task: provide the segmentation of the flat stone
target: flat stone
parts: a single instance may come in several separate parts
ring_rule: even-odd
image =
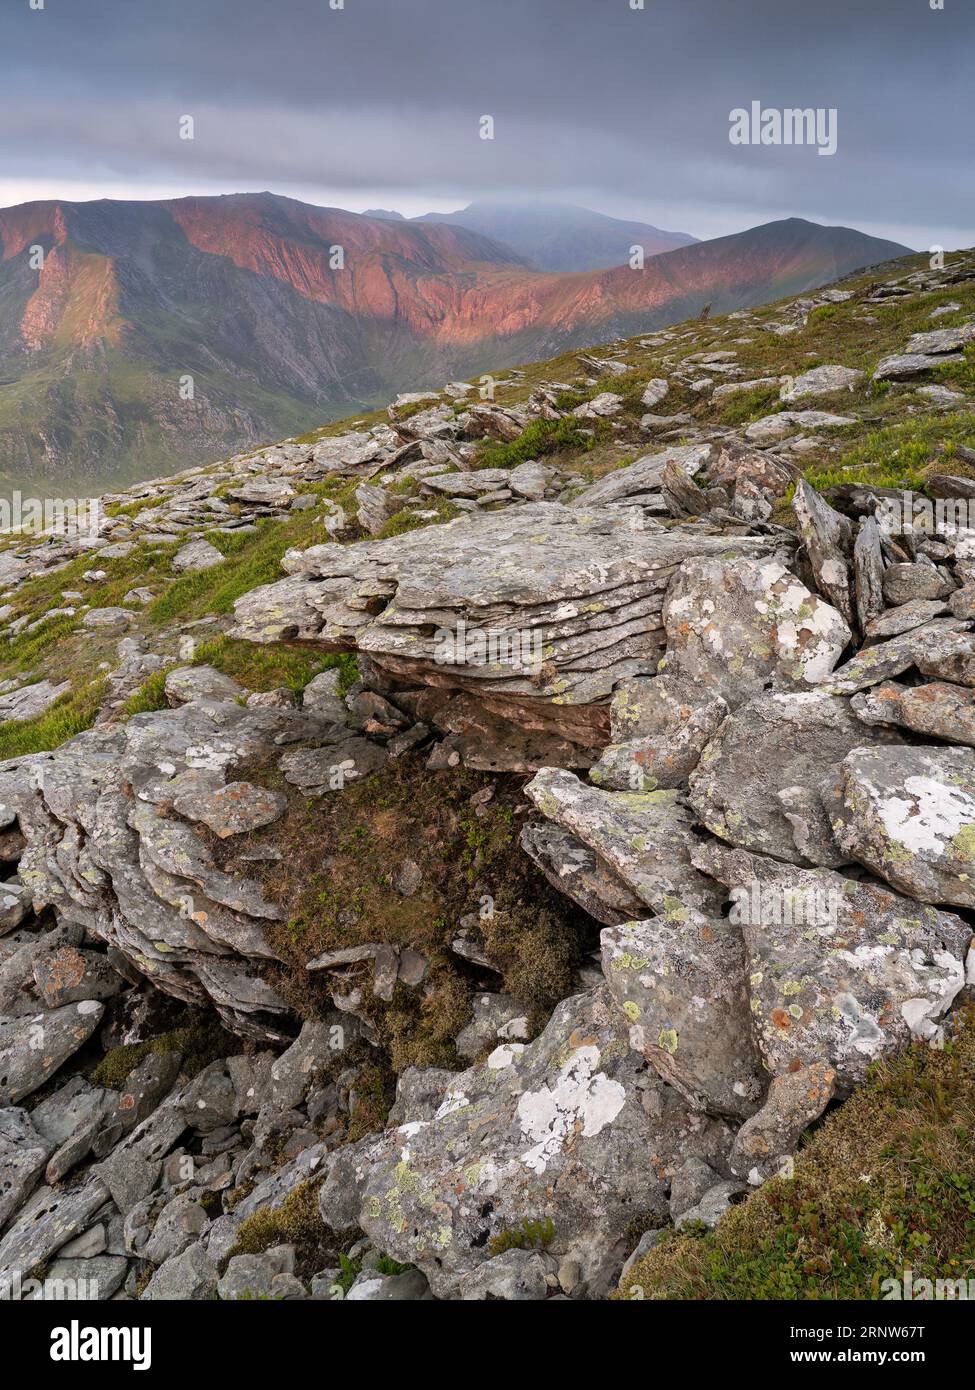
[[[287,807],[287,799],[283,794],[266,789],[249,782],[231,782],[210,792],[203,789],[189,790],[175,797],[173,803],[174,809],[187,818],[204,824],[221,838],[248,832],[270,824],[279,819]]]
[[[814,410],[782,411],[765,417],[749,425],[745,431],[745,438],[752,443],[770,443],[801,431],[841,428],[858,423],[855,417]]]
[[[71,690],[71,681],[58,683],[43,679],[0,696],[0,721],[22,721],[37,718],[45,713]]]
[[[177,668],[168,672],[165,679],[165,693],[170,705],[175,705],[200,700],[237,700],[247,693],[236,681],[208,665]]]
[[[131,625],[132,615],[128,610],[120,607],[91,608],[82,618],[82,626],[87,629],[112,633],[124,631]]]
[[[0,1105],[14,1104],[37,1089],[75,1052],[86,1042],[100,1022],[105,1008],[97,1001],[86,1000],[43,1013],[7,1021],[0,1020]]]
[[[223,563],[225,558],[222,552],[208,541],[201,538],[184,545],[173,557],[170,565],[177,573],[204,571]]]
[[[940,367],[947,363],[962,363],[965,359],[963,354],[930,355],[922,353],[909,353],[887,356],[878,363],[873,374],[873,381],[898,380],[906,380],[923,375]]]
[[[856,749],[845,760],[843,770],[843,799],[835,835],[845,851],[899,889],[922,902],[940,903],[969,908],[975,906],[975,750],[939,745]]]
[[[342,789],[347,785],[381,769],[388,760],[388,755],[382,746],[367,739],[351,737],[325,748],[296,750],[283,755],[279,764],[285,779],[309,795],[315,796]]]
[[[826,365],[811,369],[788,381],[780,391],[780,399],[788,404],[804,397],[828,395],[856,389],[866,378],[866,374],[862,371],[838,365]]]

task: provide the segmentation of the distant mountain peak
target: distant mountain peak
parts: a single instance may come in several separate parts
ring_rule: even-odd
[[[564,272],[608,269],[629,263],[633,246],[641,246],[645,258],[694,243],[697,239],[685,233],[664,231],[649,224],[615,218],[578,205],[542,200],[477,200],[457,212],[444,214],[429,214],[418,220],[442,222],[463,226],[509,245],[541,269]]]

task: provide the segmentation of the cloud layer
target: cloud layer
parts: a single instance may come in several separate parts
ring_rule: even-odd
[[[266,188],[351,207],[396,206],[408,213],[459,206],[475,197],[545,194],[707,236],[787,215],[851,224],[919,246],[975,243],[975,198],[971,146],[975,104],[970,58],[975,42],[975,7],[967,0],[945,0],[941,11],[924,0],[652,0],[633,10],[633,0],[343,0],[215,0],[46,0],[43,11],[9,0],[0,23],[0,201],[37,196],[156,196]],[[729,141],[729,112],[757,100],[767,107],[837,108],[838,153],[825,159],[808,147],[734,147]],[[495,120],[495,140],[479,139],[479,118],[489,113]],[[179,119],[194,117],[194,140],[179,139]]]

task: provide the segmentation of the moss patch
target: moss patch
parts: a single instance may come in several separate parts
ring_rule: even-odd
[[[398,984],[388,1005],[373,998],[371,960],[349,969],[342,989],[362,988],[363,1005],[397,1074],[407,1066],[458,1066],[452,1041],[470,1017],[472,994],[479,988],[511,992],[538,1025],[573,987],[575,969],[585,948],[595,943],[595,924],[551,887],[518,846],[524,777],[493,777],[464,770],[427,771],[421,755],[394,760],[388,768],[334,794],[311,800],[286,784],[274,764],[238,768],[238,775],[285,792],[290,804],[281,820],[250,835],[213,843],[213,852],[224,869],[255,874],[255,863],[237,857],[259,847],[277,849],[281,857],[257,869],[267,897],[284,907],[288,921],[266,928],[285,965],[267,968],[273,984],[302,1016],[315,1017],[332,1008],[328,973],[307,974],[306,962],[327,950],[378,942],[418,951],[429,963],[420,989]],[[474,967],[451,950],[462,918],[473,915],[498,974]],[[420,884],[411,895],[398,891],[400,869],[409,861],[420,870]],[[474,808],[471,796],[490,787],[495,794],[484,806]]]

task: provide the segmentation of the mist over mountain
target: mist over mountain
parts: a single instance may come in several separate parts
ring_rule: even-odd
[[[460,225],[506,243],[527,257],[541,269],[567,272],[609,268],[629,263],[633,246],[641,246],[646,257],[695,243],[698,239],[685,233],[664,231],[645,223],[621,220],[586,208],[568,204],[543,202],[517,203],[478,201],[454,213],[426,215],[419,220]]]

